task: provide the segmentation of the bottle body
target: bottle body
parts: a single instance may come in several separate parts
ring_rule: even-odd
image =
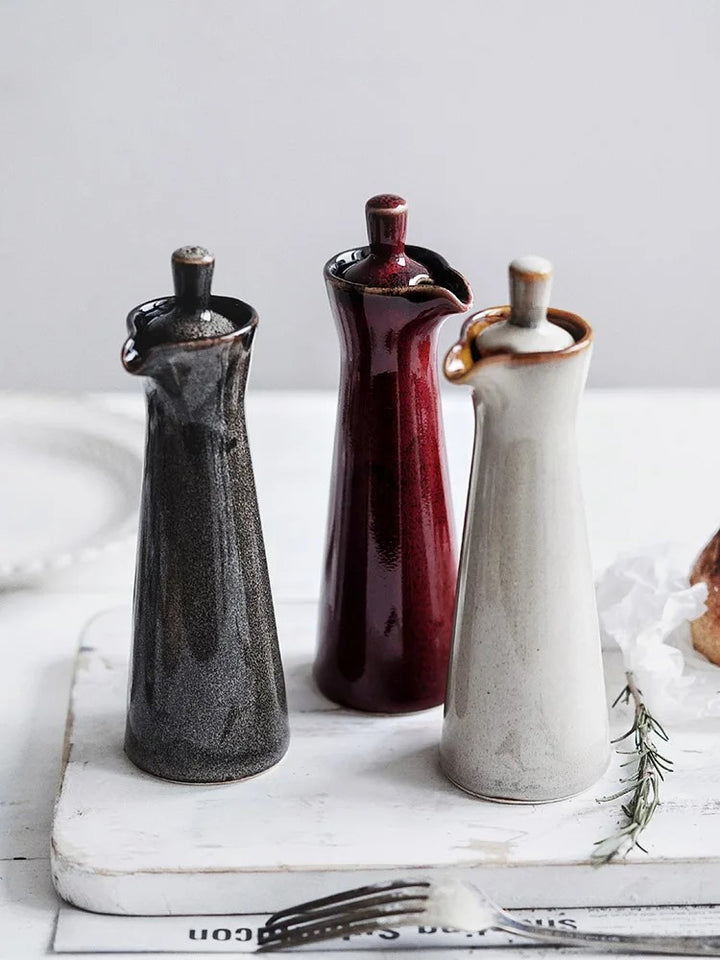
[[[125,749],[131,760],[142,769],[166,779],[188,782],[219,782],[252,776],[278,761],[288,746],[288,726],[284,684],[244,414],[243,397],[254,327],[242,335],[221,340],[169,345],[150,351],[141,373],[147,376],[147,441],[136,572],[133,651]]]
[[[607,710],[591,561],[588,547],[575,437],[576,410],[586,376],[590,352],[590,341],[582,349],[520,357],[494,357],[478,364],[465,380],[474,390],[476,432],[459,575],[455,625],[440,757],[445,774],[462,789],[485,798],[530,802],[556,800],[582,792],[601,776],[610,761]]]
[[[342,705],[377,713],[411,712],[442,703],[446,681],[456,577],[456,557],[439,398],[436,357],[438,324],[446,314],[462,309],[432,288],[416,293],[392,294],[338,281],[326,267],[327,287],[342,346],[342,363],[326,550],[320,605],[319,642],[314,674],[322,693]]]

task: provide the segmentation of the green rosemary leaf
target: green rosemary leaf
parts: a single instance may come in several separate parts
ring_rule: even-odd
[[[626,702],[628,702],[628,698],[630,695],[630,689],[626,686],[620,693],[612,704],[612,709],[624,698],[626,698]]]
[[[654,718],[650,717],[650,723],[654,732],[667,742],[669,741],[669,737],[664,729],[658,721]]]
[[[616,744],[614,743],[619,743],[626,739],[636,732],[635,726],[634,726],[624,734],[612,740],[611,743]]]
[[[673,772],[673,766],[672,761],[669,761],[657,754],[654,758],[654,762],[657,766],[661,768],[666,772]]]
[[[636,782],[634,779],[627,787],[614,794],[598,798],[597,802],[600,803],[610,802],[636,790]]]
[[[633,757],[620,765],[624,768],[636,762],[636,770],[633,776],[620,779],[620,784],[628,784],[615,794],[600,798],[597,802],[610,802],[631,793],[630,798],[619,808],[627,821],[614,835],[596,843],[591,859],[595,865],[607,863],[619,856],[624,857],[635,847],[647,854],[646,848],[639,842],[639,837],[649,824],[660,802],[659,788],[665,773],[673,772],[673,762],[659,753],[653,738],[655,735],[667,743],[670,739],[663,727],[649,712],[635,683],[632,672],[626,672],[627,684],[613,703],[613,707],[622,701],[634,703],[634,719],[631,728],[622,736],[611,741],[618,744],[632,736],[635,750],[617,750],[618,754]]]

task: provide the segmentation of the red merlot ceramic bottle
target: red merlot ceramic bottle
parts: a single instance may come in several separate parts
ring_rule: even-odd
[[[451,637],[456,578],[456,556],[440,410],[436,351],[439,325],[446,316],[468,310],[472,294],[466,281],[442,257],[427,249],[404,245],[407,207],[400,197],[384,195],[370,199],[365,207],[370,245],[338,254],[326,264],[324,272],[329,298],[341,339],[342,365],[326,552],[320,611],[319,644],[314,673],[321,692],[339,704],[371,712],[392,713],[420,710],[443,702]]]

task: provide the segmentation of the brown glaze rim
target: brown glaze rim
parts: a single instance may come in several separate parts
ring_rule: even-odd
[[[326,280],[338,288],[350,291],[356,291],[369,296],[402,296],[423,299],[430,299],[437,297],[448,299],[459,308],[458,312],[467,311],[472,305],[473,294],[469,282],[441,256],[430,249],[411,245],[405,245],[405,251],[410,258],[419,261],[435,279],[436,283],[426,283],[394,287],[372,287],[343,279],[339,271],[343,268],[368,256],[371,248],[367,245],[340,252],[326,262],[323,271]],[[436,282],[446,280],[446,285]]]
[[[134,374],[147,364],[148,359],[152,356],[180,349],[185,350],[206,349],[218,344],[232,341],[254,333],[260,323],[257,311],[250,304],[235,298],[212,295],[209,302],[209,309],[225,317],[234,323],[242,318],[243,322],[232,332],[218,336],[198,339],[155,344],[142,354],[137,354],[137,361],[127,361],[126,354],[133,348],[138,331],[138,322],[150,308],[155,308],[174,299],[174,297],[164,297],[147,301],[133,308],[127,316],[126,324],[129,334],[121,349],[121,362],[127,371]]]
[[[447,353],[443,362],[443,372],[447,380],[456,384],[465,383],[479,365],[502,364],[518,366],[551,362],[576,355],[591,346],[593,339],[592,327],[578,315],[554,308],[548,308],[547,317],[572,335],[576,342],[560,351],[545,351],[517,354],[501,351],[480,356],[475,343],[476,336],[494,323],[509,319],[511,311],[509,304],[486,309],[472,315],[463,324],[460,340],[453,345]]]

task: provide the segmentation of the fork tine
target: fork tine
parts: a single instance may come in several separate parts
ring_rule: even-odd
[[[395,908],[402,905],[416,905],[416,909],[422,910],[428,897],[427,892],[418,893],[400,890],[365,897],[350,901],[343,901],[303,912],[292,913],[288,912],[279,920],[272,921],[271,917],[264,926],[278,931],[287,930],[296,925],[347,916],[351,917],[361,912],[369,916],[374,914],[381,915],[385,912],[383,908]]]
[[[268,918],[265,927],[270,927],[287,922],[289,918],[300,914],[304,914],[319,908],[335,904],[345,904],[378,893],[400,890],[406,888],[430,888],[430,882],[426,880],[415,880],[401,879],[384,881],[348,890],[329,896],[298,904],[277,912]]]
[[[371,902],[365,900],[338,907],[329,907],[299,915],[292,919],[275,925],[266,924],[265,928],[270,934],[285,937],[301,930],[350,924],[355,921],[375,920],[382,922],[385,916],[401,913],[421,914],[425,909],[426,898],[402,897],[390,899],[373,898]]]
[[[353,934],[358,934],[383,929],[387,918],[392,918],[394,922],[403,925],[417,921],[422,918],[423,912],[422,908],[416,912],[408,912],[405,907],[384,911],[380,917],[376,911],[365,914],[355,913],[340,915],[336,918],[319,924],[311,922],[277,931],[272,928],[261,928],[258,932],[258,940],[259,946],[256,952],[266,952],[319,942]]]

